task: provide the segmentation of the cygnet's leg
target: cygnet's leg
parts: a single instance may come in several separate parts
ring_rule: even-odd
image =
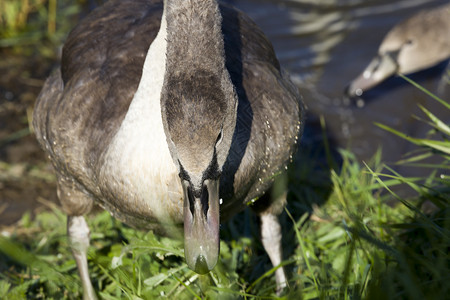
[[[278,216],[270,213],[260,215],[261,223],[261,237],[262,243],[271,261],[273,266],[277,266],[281,263],[283,254],[282,253],[281,241],[282,237],[281,228],[278,218]],[[275,272],[277,288],[276,292],[279,295],[287,285],[287,282],[283,267],[279,267]]]
[[[63,207],[63,210],[68,214],[67,227],[67,232],[71,249],[77,265],[83,288],[83,300],[90,300],[97,299],[94,289],[90,280],[87,259],[87,252],[89,245],[90,235],[90,231],[83,215],[89,212],[93,205],[93,200],[74,180],[69,177],[63,176],[58,176],[57,187],[58,197]]]
[[[71,248],[74,257],[77,265],[83,288],[83,299],[88,300],[97,299],[95,294],[94,289],[90,280],[87,259],[87,252],[89,245],[90,235],[90,231],[84,217],[82,216],[68,216],[67,225],[67,230]]]
[[[274,267],[278,266],[281,263],[283,255],[281,241],[282,243],[282,235],[281,226],[279,222],[278,215],[280,215],[286,205],[286,198],[287,194],[283,191],[285,183],[281,180],[284,178],[278,177],[280,181],[276,181],[275,184],[278,187],[282,187],[281,194],[276,195],[274,185],[267,193],[261,197],[251,206],[252,210],[256,212],[260,218],[260,231],[262,243]],[[279,267],[275,272],[275,275],[277,287],[276,292],[279,296],[283,290],[288,285],[283,267]]]

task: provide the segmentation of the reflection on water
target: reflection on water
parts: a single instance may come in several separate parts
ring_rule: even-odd
[[[264,31],[272,42],[282,66],[288,70],[301,90],[308,108],[308,124],[316,124],[320,114],[324,116],[330,133],[339,147],[350,148],[360,159],[367,160],[382,145],[385,160],[392,162],[399,160],[403,154],[413,149],[412,145],[376,127],[373,123],[379,122],[395,128],[410,135],[423,137],[428,129],[411,116],[422,115],[416,104],[427,107],[445,121],[450,121],[450,116],[439,114],[442,110],[437,103],[398,78],[392,78],[355,101],[344,97],[344,87],[365,68],[377,51],[378,47],[384,36],[395,24],[422,9],[434,7],[448,2],[433,0],[379,0],[375,1],[355,0],[272,0],[268,1],[254,0],[236,1],[229,2],[249,14]],[[412,77],[425,87],[445,99],[450,99],[450,88],[448,84],[442,84],[446,63],[435,68],[416,74]],[[410,175],[424,170],[402,170]],[[304,142],[308,143],[313,137],[307,137]]]

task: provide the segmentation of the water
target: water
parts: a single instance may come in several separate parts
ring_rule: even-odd
[[[392,78],[373,90],[364,94],[363,98],[350,100],[344,96],[344,90],[347,84],[363,70],[377,52],[378,47],[384,36],[395,24],[422,9],[429,8],[446,3],[447,1],[418,0],[376,1],[354,0],[290,0],[286,1],[272,0],[265,1],[247,0],[243,1],[229,1],[235,6],[247,13],[263,30],[272,42],[282,66],[289,71],[302,93],[308,109],[306,135],[302,143],[309,143],[320,138],[319,116],[323,115],[327,125],[327,133],[337,147],[349,149],[361,160],[367,160],[382,146],[384,160],[391,164],[401,159],[404,154],[414,149],[413,145],[375,126],[374,121],[390,126],[411,136],[424,137],[429,128],[412,117],[413,114],[424,117],[417,105],[422,104],[447,123],[450,122],[450,115],[436,102],[399,78]],[[450,86],[443,84],[443,75],[447,66],[447,61],[434,68],[415,74],[412,78],[428,89],[446,100],[450,100]],[[404,171],[410,175],[423,173],[423,169],[405,168],[398,167],[397,170]]]

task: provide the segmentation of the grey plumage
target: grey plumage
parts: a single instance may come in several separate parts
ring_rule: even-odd
[[[281,69],[271,45],[259,28],[245,14],[222,4],[218,10],[215,1],[207,0],[173,1],[168,2],[167,17],[167,57],[163,88],[161,94],[161,115],[168,146],[173,160],[166,163],[176,165],[180,178],[172,177],[189,185],[184,187],[185,210],[193,212],[199,204],[206,215],[214,206],[203,196],[200,204],[185,198],[199,198],[204,189],[213,198],[214,180],[218,180],[220,196],[224,201],[220,208],[220,220],[223,221],[246,207],[248,202],[264,194],[270,187],[276,174],[286,166],[296,149],[303,125],[303,109],[299,93]],[[70,34],[64,47],[61,68],[50,76],[36,102],[33,125],[39,142],[50,157],[58,177],[58,195],[71,225],[79,217],[89,212],[95,201],[119,219],[138,228],[153,229],[162,233],[172,233],[172,228],[183,222],[183,202],[176,197],[166,203],[157,204],[164,208],[164,216],[159,215],[127,177],[117,177],[110,172],[114,166],[111,154],[112,145],[124,121],[141,79],[145,57],[159,30],[163,8],[162,2],[154,0],[111,0],[85,18]],[[273,204],[269,202],[258,206],[257,213],[263,215],[278,215],[286,200]],[[87,266],[80,257],[77,261],[85,289],[89,289]],[[277,277],[277,284],[285,284],[284,273]],[[73,255],[81,257],[83,251],[75,249]],[[179,188],[175,185],[167,187],[178,192]],[[91,290],[86,297],[95,297]]]

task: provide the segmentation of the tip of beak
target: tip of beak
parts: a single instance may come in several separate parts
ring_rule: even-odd
[[[364,92],[364,91],[362,88],[356,87],[352,85],[348,85],[343,93],[347,96],[351,98],[361,97]]]
[[[212,270],[215,266],[218,260],[218,253],[219,255],[218,248],[213,250],[212,248],[213,252],[209,252],[195,253],[195,247],[193,250],[188,244],[185,248],[185,254],[186,260],[188,267],[197,273],[202,275],[207,273]]]
[[[349,83],[347,86],[346,85],[343,92],[345,94],[343,95],[350,96],[350,92],[351,94],[350,89],[350,85]]]
[[[195,272],[202,275],[207,273],[211,270],[208,266],[206,259],[203,255],[199,255],[197,258],[194,269]]]

